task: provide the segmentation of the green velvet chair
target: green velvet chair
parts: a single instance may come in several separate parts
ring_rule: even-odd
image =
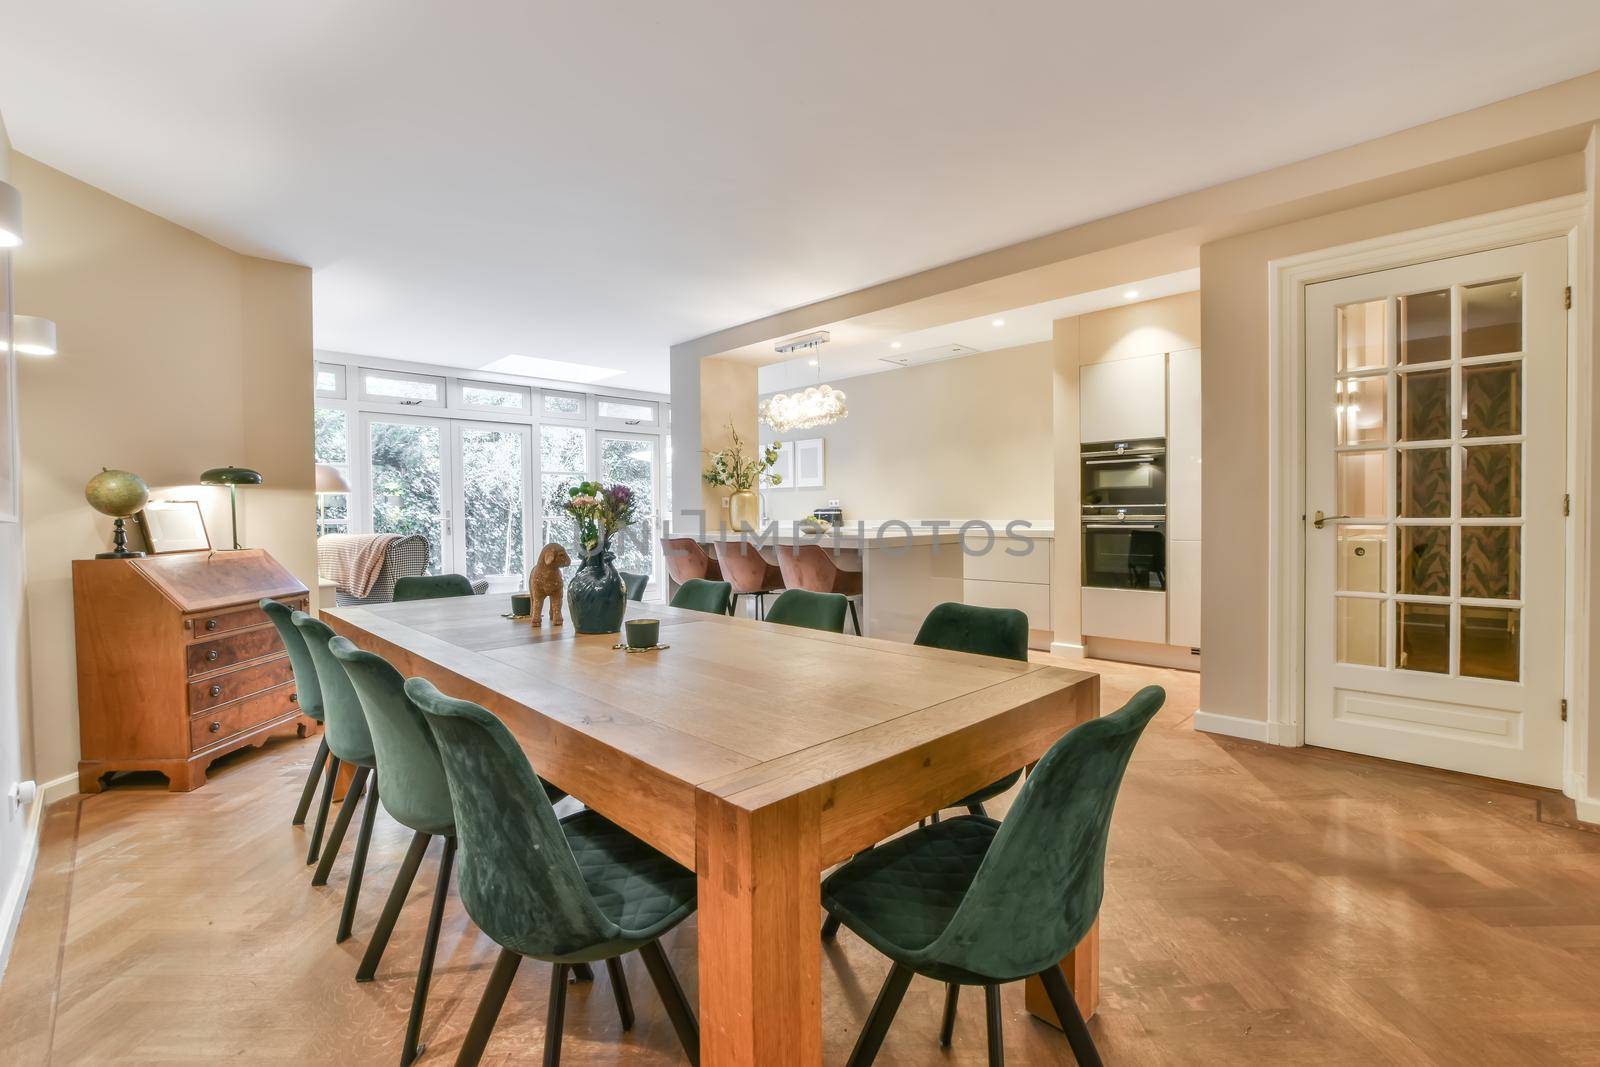
[[[765,622],[776,623],[838,633],[843,633],[846,616],[850,606],[848,598],[842,594],[817,592],[801,589],[787,589],[778,596],[765,614]]]
[[[546,1031],[545,1064],[558,1063],[565,1006],[566,975],[570,967],[639,951],[691,1063],[698,1064],[699,1027],[658,940],[695,911],[696,875],[587,808],[559,821],[522,748],[502,722],[479,705],[445,696],[423,678],[406,681],[405,693],[421,708],[436,738],[452,797],[460,846],[460,895],[470,917],[502,948],[456,1062],[467,1067],[479,1063],[522,957],[529,956],[553,963]]]
[[[1103,897],[1105,857],[1112,811],[1127,763],[1143,729],[1164,703],[1165,691],[1153,686],[1141,690],[1119,712],[1077,726],[1050,748],[1030,775],[1004,823],[980,816],[965,816],[922,827],[853,858],[822,883],[823,906],[894,964],[848,1061],[851,1067],[864,1067],[874,1060],[913,974],[949,983],[941,1041],[948,1046],[960,985],[984,986],[988,1011],[989,1063],[997,1066],[1003,1060],[999,985],[1039,975],[1080,1067],[1098,1067],[1101,1060],[1058,963],[1093,926]]]
[[[356,768],[339,813],[326,842],[312,882],[313,886],[325,886],[351,820],[365,792],[368,798],[345,890],[344,905],[336,938],[340,944],[350,936],[378,802],[378,782],[369,781],[376,766],[375,750],[362,706],[348,676],[328,646],[336,634],[325,623],[297,610],[291,620],[302,636],[314,663],[322,694],[326,738],[331,756]]]
[[[404,692],[404,678],[382,657],[363,651],[342,636],[329,641],[330,650],[343,667],[362,705],[378,758],[377,775],[383,808],[399,823],[412,830],[414,835],[356,976],[359,982],[372,981],[427,849],[435,836],[445,839],[402,1052],[402,1066],[409,1065],[423,1050],[420,1033],[456,847],[454,816],[446,777],[434,737],[420,710]],[[619,967],[611,973],[625,1030],[631,1027],[633,1019],[626,984]],[[540,782],[553,803],[567,795],[549,783]]]
[[[638,574],[622,571],[618,571],[623,581],[628,599],[637,602],[642,601],[647,588],[650,577],[648,574]]]
[[[396,579],[393,592],[393,600],[397,602],[466,596],[475,595],[470,579],[461,574],[441,574],[437,575],[406,576]]]
[[[917,645],[1026,662],[1028,654],[1028,622],[1026,614],[1017,609],[981,607],[949,602],[936,606],[924,620],[913,643]],[[967,808],[970,814],[986,816],[985,803],[1013,787],[1021,776],[1021,769],[959,800],[952,806]]]
[[[295,681],[295,699],[301,713],[319,723],[324,722],[320,687],[313,662],[304,640],[292,620],[293,609],[278,600],[262,599],[258,605],[275,626],[286,649]],[[323,782],[322,795],[308,848],[307,865],[314,863],[319,855],[339,762],[336,758],[331,759],[325,731],[319,739],[319,744],[292,820],[292,825],[304,825],[320,776]]]
[[[671,601],[671,606],[715,614],[727,615],[732,595],[732,585],[727,582],[704,579],[690,579],[681,584]]]

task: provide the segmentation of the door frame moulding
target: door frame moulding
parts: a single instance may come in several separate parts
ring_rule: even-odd
[[[1268,741],[1281,746],[1304,745],[1305,617],[1305,290],[1311,284],[1551,238],[1567,238],[1573,306],[1568,313],[1568,487],[1572,510],[1567,524],[1565,689],[1569,706],[1562,775],[1565,793],[1582,801],[1586,796],[1589,695],[1589,635],[1587,503],[1590,495],[1590,390],[1592,355],[1585,325],[1588,248],[1580,230],[1590,209],[1585,193],[1274,260],[1268,263],[1269,364]]]

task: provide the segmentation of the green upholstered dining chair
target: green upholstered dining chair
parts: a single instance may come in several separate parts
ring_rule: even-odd
[[[622,571],[618,572],[623,581],[628,599],[636,602],[642,601],[650,578],[649,574],[638,574]]]
[[[258,605],[275,626],[286,649],[295,681],[295,699],[301,713],[319,723],[324,721],[320,688],[314,664],[304,640],[292,621],[293,609],[280,601],[264,598]],[[291,824],[304,825],[320,776],[323,782],[322,795],[308,848],[307,865],[315,862],[319,853],[339,762],[336,757],[330,760],[326,732],[321,737]]]
[[[819,592],[791,588],[782,592],[765,613],[764,621],[843,634],[849,601],[843,594]]]
[[[587,808],[559,821],[522,748],[501,721],[479,705],[445,696],[425,679],[411,678],[404,691],[422,709],[438,743],[453,802],[460,848],[460,894],[467,911],[482,931],[502,947],[456,1062],[459,1066],[479,1063],[522,957],[529,956],[553,963],[546,1032],[545,1064],[558,1063],[565,1006],[566,974],[572,966],[639,951],[691,1063],[698,1064],[699,1026],[658,940],[695,911],[696,875]]]
[[[1017,609],[980,607],[951,602],[937,605],[924,620],[913,643],[918,645],[1026,662],[1028,653],[1028,622],[1026,614]],[[1021,769],[959,800],[952,806],[967,808],[971,814],[986,815],[985,802],[1007,791],[1020,779]]]
[[[1078,725],[1049,749],[1030,775],[1004,823],[980,816],[965,816],[924,826],[858,855],[828,877],[822,887],[823,906],[894,964],[848,1061],[854,1067],[872,1063],[914,973],[949,983],[941,1041],[948,1046],[960,985],[981,985],[987,995],[989,1064],[998,1066],[1003,1060],[999,985],[1036,975],[1040,977],[1080,1067],[1102,1062],[1058,963],[1082,939],[1096,919],[1103,896],[1105,857],[1112,811],[1127,764],[1142,731],[1164,702],[1165,692],[1154,685],[1141,690],[1117,713]]]
[[[443,598],[475,595],[471,582],[464,574],[448,574],[409,576],[398,578],[394,584],[393,598],[395,602]]]
[[[377,757],[377,774],[382,806],[395,820],[413,831],[413,837],[356,976],[359,982],[372,981],[429,844],[435,836],[445,839],[402,1052],[402,1065],[409,1065],[422,1051],[420,1033],[456,847],[453,809],[446,777],[434,737],[420,710],[404,692],[404,678],[383,657],[361,650],[346,638],[336,637],[328,643],[332,654],[342,665],[362,705]],[[625,981],[617,967],[612,976],[625,1030],[632,1025],[632,1013]],[[548,783],[541,783],[553,803],[567,795]]]
[[[685,581],[673,596],[670,606],[715,614],[727,615],[733,587],[727,582],[696,578]]]
[[[403,692],[404,678],[382,657],[360,650],[346,638],[336,636],[328,644],[333,657],[341,664],[363,708],[377,758],[377,779],[383,807],[395,820],[413,831],[412,840],[356,975],[358,981],[372,980],[429,844],[436,836],[444,839],[431,909],[401,1056],[402,1067],[410,1064],[421,1052],[420,1033],[456,847],[453,811],[445,775],[433,736],[420,711]]]
[[[339,813],[325,845],[312,882],[314,886],[325,885],[349,825],[364,792],[368,798],[345,890],[344,905],[336,938],[340,944],[350,936],[378,802],[378,782],[369,780],[376,765],[376,756],[363,708],[346,672],[328,647],[335,634],[324,622],[296,610],[291,619],[302,636],[315,665],[322,696],[326,738],[331,756],[356,768]]]

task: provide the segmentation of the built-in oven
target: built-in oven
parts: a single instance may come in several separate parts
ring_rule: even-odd
[[[1084,444],[1081,453],[1081,484],[1082,508],[1085,518],[1098,515],[1158,515],[1165,510],[1165,443],[1163,438],[1133,441]]]
[[[1087,587],[1160,591],[1166,589],[1166,550],[1164,518],[1099,519],[1085,514],[1082,525],[1083,547],[1082,553],[1083,585]]]

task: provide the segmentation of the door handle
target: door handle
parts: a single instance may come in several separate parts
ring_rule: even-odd
[[[1323,512],[1319,510],[1314,515],[1312,523],[1315,528],[1319,529],[1323,529],[1327,521],[1350,518],[1352,516],[1346,515],[1325,516]]]

